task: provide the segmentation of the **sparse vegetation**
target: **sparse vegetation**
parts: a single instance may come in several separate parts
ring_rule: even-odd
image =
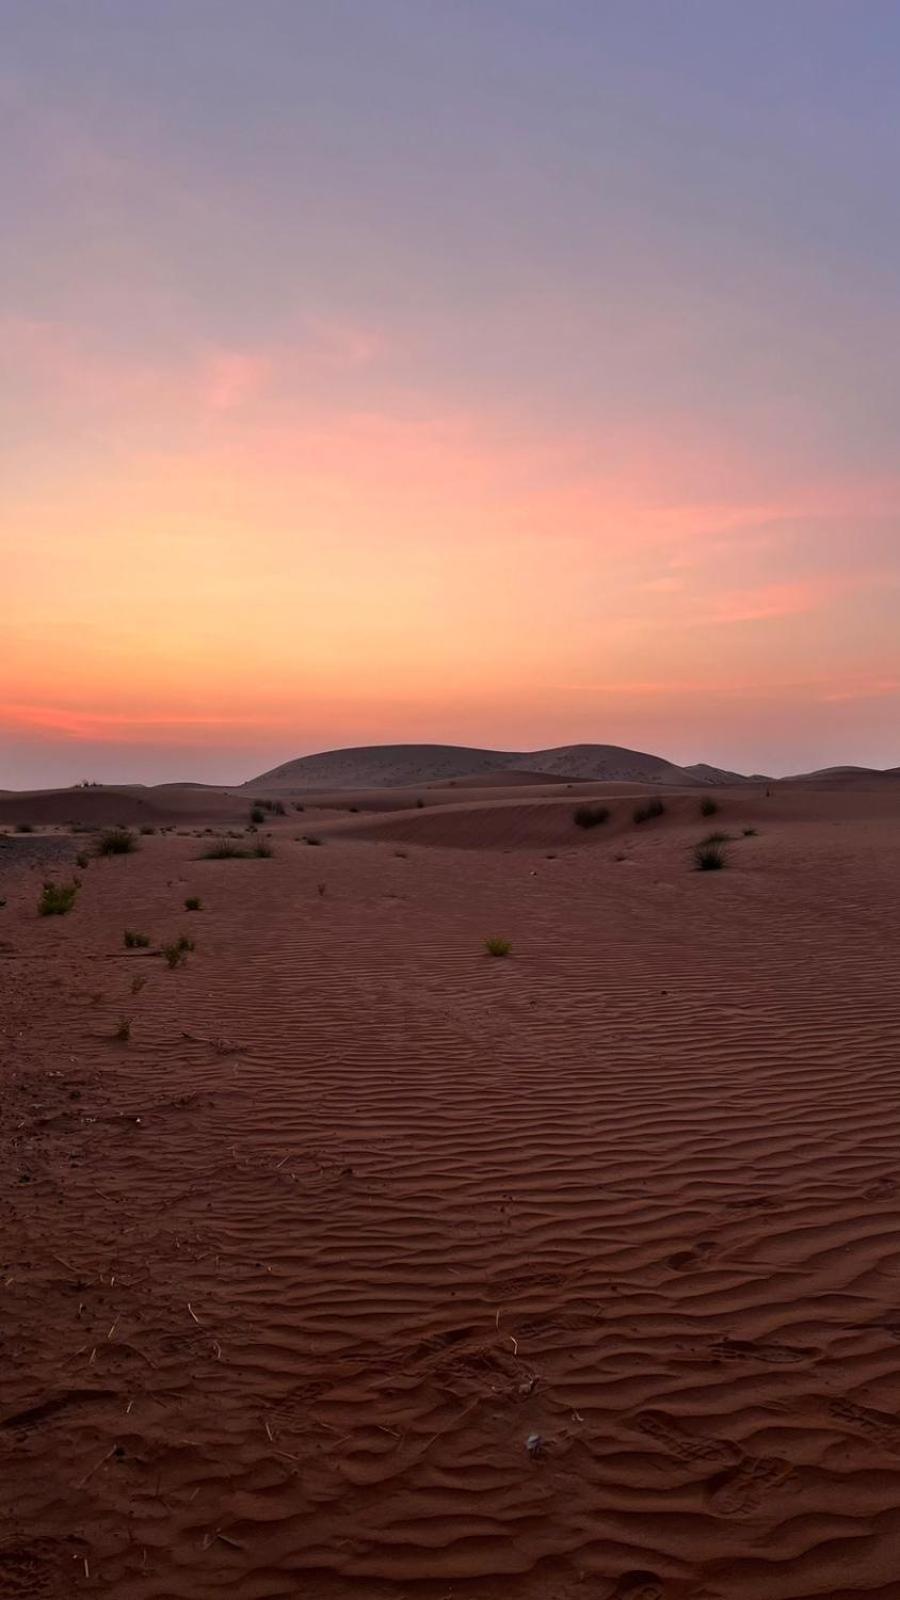
[[[641,824],[649,820],[655,819],[664,814],[666,808],[664,802],[658,798],[654,798],[635,808],[633,815],[633,819],[636,824]]]
[[[131,1019],[126,1017],[121,1017],[118,1022],[114,1035],[115,1039],[121,1042],[129,1042],[131,1034]]]
[[[325,882],[318,882],[317,887],[318,893],[320,897],[324,897],[326,893],[327,886]]]
[[[743,837],[754,837],[758,835],[758,830],[753,827],[747,827],[743,829]]]
[[[417,808],[421,809],[424,808],[425,804],[424,800],[421,797],[417,798],[415,803]]]
[[[96,844],[96,852],[98,856],[107,856],[127,854],[135,852],[138,848],[136,836],[130,829],[119,826],[103,830]]]
[[[123,942],[125,947],[129,949],[145,948],[149,948],[151,941],[149,935],[130,929],[125,929],[123,936]]]
[[[510,941],[502,937],[490,937],[485,940],[484,945],[487,954],[495,958],[503,958],[508,956],[511,952],[512,946]]]
[[[274,854],[273,847],[268,837],[258,841],[253,848],[251,852],[252,856],[258,858],[271,858]]]
[[[183,965],[186,961],[187,954],[194,951],[195,947],[194,941],[185,935],[181,935],[178,939],[164,946],[162,953],[169,967],[173,969]]]
[[[202,905],[201,898],[194,896],[185,897],[184,905],[186,911],[199,911]]]
[[[308,835],[304,837],[305,843],[310,846],[320,846],[322,842],[318,836]]]
[[[29,834],[35,831],[32,823],[28,822],[19,822],[15,824],[15,832],[21,834]]]
[[[300,813],[304,812],[305,808],[303,804],[298,802],[294,802],[294,811]]]
[[[710,817],[716,814],[719,808],[718,803],[711,797],[706,796],[702,800],[700,806],[700,812],[702,817]]]
[[[265,811],[261,805],[254,805],[250,812],[250,823],[254,826],[258,826],[265,822]]]
[[[157,830],[154,826],[146,824],[140,827],[140,835],[147,836],[155,835]]]
[[[711,871],[723,869],[727,864],[727,857],[722,843],[717,838],[700,842],[694,847],[693,854],[694,868],[698,871]]]
[[[584,829],[590,829],[606,823],[610,815],[609,807],[602,805],[594,805],[585,804],[577,806],[573,814],[574,824]]]
[[[85,852],[79,852],[76,856],[76,863],[80,870],[84,870],[88,868],[90,861],[89,855]]]
[[[203,852],[202,859],[216,860],[221,859],[246,859],[249,851],[228,840],[223,839],[212,845]]]
[[[140,992],[147,982],[145,975],[140,974],[134,976],[131,981],[130,989],[132,994],[135,995]]]
[[[78,887],[77,883],[67,884],[57,884],[49,880],[44,883],[38,905],[38,912],[40,916],[65,915],[72,909],[78,892]]]
[[[701,842],[704,846],[723,845],[731,841],[732,836],[722,831],[715,831],[704,838]]]

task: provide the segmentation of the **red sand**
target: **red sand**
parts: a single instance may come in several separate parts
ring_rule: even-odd
[[[147,836],[135,856],[92,861],[69,917],[34,914],[44,867],[10,862],[44,847],[34,836],[0,848],[0,996],[2,1003],[2,1595],[166,1600],[772,1600],[895,1600],[900,1593],[900,1000],[896,912],[900,874],[900,800],[892,793],[719,793],[720,815],[700,821],[697,795],[670,798],[665,818],[634,828],[631,800],[611,798],[611,823],[585,833],[572,826],[573,799],[507,798],[316,823],[321,849],[299,842],[307,814],[275,823],[273,860],[204,861],[195,836]],[[737,834],[725,873],[690,872],[687,846],[716,826]],[[126,925],[161,943],[188,931],[197,947],[178,970],[121,944]],[[489,933],[513,940],[507,962],[482,953]],[[189,807],[219,821],[219,803],[192,792]],[[114,1039],[120,1017],[131,1018],[130,1042]]]

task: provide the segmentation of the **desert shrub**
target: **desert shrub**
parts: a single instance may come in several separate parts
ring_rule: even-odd
[[[731,841],[732,836],[722,831],[716,831],[704,837],[701,842],[704,846],[723,845]]]
[[[754,837],[758,835],[758,830],[752,827],[747,827],[743,829],[743,837]]]
[[[195,896],[185,897],[184,906],[186,911],[200,911],[202,904],[201,899]]]
[[[67,884],[57,884],[49,880],[44,883],[38,905],[38,912],[40,916],[65,915],[72,909],[78,892],[78,887],[77,883]]]
[[[271,842],[267,837],[259,840],[254,846],[250,854],[256,858],[272,858],[274,851]]]
[[[640,824],[658,817],[665,813],[665,803],[660,798],[655,798],[650,801],[636,807],[633,814],[633,819],[636,824]]]
[[[149,948],[151,941],[149,935],[130,929],[125,929],[123,936],[123,942],[125,947],[129,949],[144,948]]]
[[[103,830],[96,844],[96,853],[100,856],[120,855],[134,852],[138,849],[136,837],[132,831],[125,827],[118,826]]]
[[[609,807],[602,805],[591,805],[585,804],[577,807],[573,814],[574,824],[586,830],[604,824],[608,821],[610,814]]]
[[[164,946],[162,953],[169,967],[173,969],[185,963],[187,955],[195,949],[194,941],[185,935],[181,935],[178,939]]]
[[[275,801],[271,807],[273,814],[280,816],[286,816],[286,809],[282,801]]]
[[[512,946],[510,941],[501,937],[488,937],[484,943],[484,947],[488,955],[497,958],[502,958],[507,956],[511,953]]]
[[[312,846],[320,846],[322,842],[318,836],[308,835],[303,837],[307,845]]]
[[[259,805],[254,805],[250,812],[250,821],[253,826],[258,826],[265,821],[265,811],[263,807]]]
[[[295,812],[302,813],[306,809],[302,803],[294,802],[294,808]]]
[[[701,802],[700,807],[701,816],[706,817],[710,817],[716,814],[719,808],[717,803],[712,797],[704,797]]]
[[[135,995],[140,992],[147,982],[145,975],[136,975],[132,978],[130,987],[132,995]]]
[[[114,1036],[118,1041],[127,1042],[130,1040],[131,1030],[131,1019],[126,1017],[121,1017],[118,1022]]]
[[[700,871],[711,871],[723,869],[727,864],[727,859],[725,851],[721,842],[708,840],[701,842],[694,847],[693,853],[694,869]]]
[[[85,870],[89,866],[90,858],[86,852],[79,852],[76,856],[76,863],[80,870]]]
[[[415,803],[417,808],[421,809],[424,808],[425,803],[423,799],[420,797],[417,798]]]
[[[15,824],[15,832],[21,834],[29,834],[34,832],[34,826],[29,822],[19,822]]]
[[[201,859],[245,859],[249,852],[229,840],[222,839],[204,851]]]
[[[140,835],[147,836],[155,835],[157,830],[154,826],[147,824],[140,826]]]

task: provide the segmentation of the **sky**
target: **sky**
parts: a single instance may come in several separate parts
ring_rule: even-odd
[[[841,762],[900,764],[900,0],[245,0],[0,0],[0,662],[0,787],[184,778],[231,783],[307,751],[358,743],[440,741],[521,749],[596,740],[773,775]]]

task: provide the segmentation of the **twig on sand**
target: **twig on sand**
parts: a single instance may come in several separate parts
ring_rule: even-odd
[[[202,1326],[202,1324],[194,1312],[190,1302],[191,1301],[186,1302],[188,1311],[192,1319],[198,1326]]]
[[[79,1482],[75,1487],[79,1488],[83,1487],[98,1470],[115,1454],[116,1446],[114,1445],[89,1471]]]

